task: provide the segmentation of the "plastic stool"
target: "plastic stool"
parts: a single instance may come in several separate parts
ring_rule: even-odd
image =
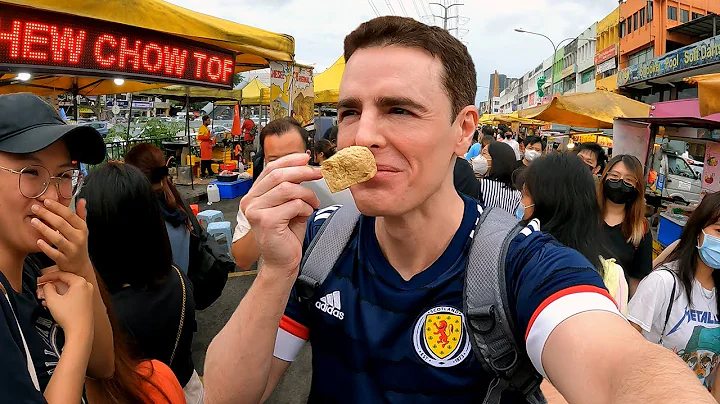
[[[208,234],[214,237],[218,242],[224,238],[225,240],[225,246],[227,250],[228,254],[230,254],[230,247],[232,242],[231,223],[227,221],[222,221],[220,222],[212,222],[208,224],[207,229]]]
[[[224,221],[224,216],[221,211],[213,210],[205,210],[196,215],[199,223],[207,228],[210,223],[215,222],[220,222]]]

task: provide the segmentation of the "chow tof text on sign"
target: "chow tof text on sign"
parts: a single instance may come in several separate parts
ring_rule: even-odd
[[[143,29],[78,17],[4,4],[0,4],[0,66],[15,70],[24,69],[40,73],[74,74],[86,76],[134,78],[139,80],[231,88],[235,65],[233,53],[178,37]]]

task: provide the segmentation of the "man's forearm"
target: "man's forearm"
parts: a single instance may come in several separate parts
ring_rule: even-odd
[[[213,340],[208,348],[205,366],[205,401],[210,404],[227,403],[256,403],[260,401],[267,384],[278,327],[286,306],[295,279],[274,276],[272,268],[265,268],[262,264],[259,273],[253,284],[228,322]]]
[[[706,388],[702,385],[684,362],[670,350],[659,345],[647,343],[648,346],[635,354],[626,356],[620,372],[615,372],[612,377],[612,383],[608,391],[611,395],[611,402],[624,404],[641,403],[652,403],[671,402],[675,404],[696,404],[705,403],[712,404],[716,403]],[[662,366],[653,366],[656,364],[662,364]]]

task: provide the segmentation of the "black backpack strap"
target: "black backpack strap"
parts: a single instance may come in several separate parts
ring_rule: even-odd
[[[296,284],[299,299],[308,300],[314,295],[315,291],[325,280],[332,270],[336,262],[345,249],[360,218],[360,213],[355,205],[344,205],[339,207],[327,217],[318,232],[313,239],[306,250],[301,261],[299,274]],[[328,214],[327,212],[319,211],[318,214]]]
[[[673,285],[670,298],[666,312],[663,329],[662,330],[658,344],[662,345],[663,340],[673,305],[674,303],[677,283],[674,271],[666,267],[661,267],[657,270],[664,270],[670,273],[673,279]]]
[[[546,403],[539,387],[542,379],[523,350],[519,348],[514,336],[506,289],[505,262],[509,245],[523,227],[514,216],[499,208],[487,208],[480,217],[474,233],[466,271],[463,295],[463,310],[470,332],[471,346],[478,360],[486,371],[494,376],[483,404],[500,404],[504,390],[515,390],[523,395],[529,404]]]

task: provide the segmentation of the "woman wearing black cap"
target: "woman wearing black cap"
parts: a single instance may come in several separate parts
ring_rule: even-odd
[[[0,300],[0,349],[3,355],[0,370],[0,387],[3,402],[81,402],[85,376],[98,378],[111,377],[114,371],[114,356],[112,332],[105,307],[99,293],[96,275],[88,254],[85,202],[78,200],[75,213],[68,207],[84,181],[76,162],[96,164],[104,160],[105,150],[102,138],[96,130],[87,126],[67,126],[55,110],[39,98],[29,94],[12,94],[0,96],[0,193],[0,286],[3,296]]]

